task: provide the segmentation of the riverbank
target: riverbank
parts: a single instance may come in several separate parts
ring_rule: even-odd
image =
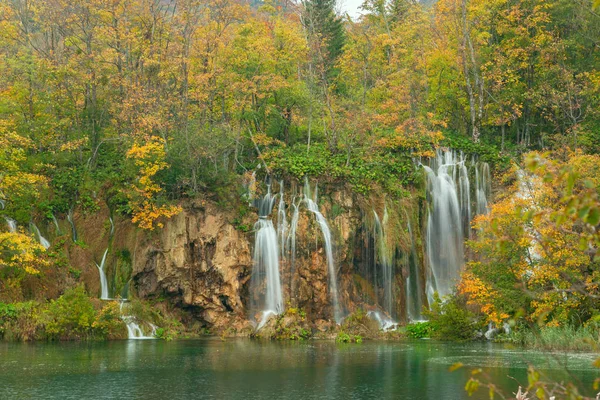
[[[83,287],[79,286],[68,290],[58,298],[47,302],[31,301],[15,303],[0,303],[0,339],[7,341],[97,341],[119,339],[152,337],[171,339],[182,334],[185,328],[178,319],[176,312],[167,312],[163,307],[136,300],[101,300],[89,297]]]
[[[119,300],[102,301],[88,296],[80,286],[68,291],[58,299],[44,303],[32,301],[10,304],[0,303],[0,339],[6,342],[18,342],[75,341],[92,342],[142,338],[152,338],[168,340],[179,339],[216,338],[229,339],[243,337],[282,342],[289,341],[334,341],[338,343],[363,343],[367,341],[384,341],[412,343],[417,339],[433,339],[439,343],[463,342],[473,346],[478,346],[487,341],[483,331],[473,331],[478,325],[471,322],[468,340],[459,340],[458,332],[451,332],[448,327],[461,326],[459,334],[464,334],[468,320],[448,319],[447,312],[442,320],[438,315],[432,313],[433,321],[411,323],[406,325],[390,325],[385,331],[375,316],[361,310],[346,317],[340,326],[326,320],[309,321],[302,309],[288,308],[282,315],[274,316],[259,330],[249,327],[243,331],[229,330],[214,332],[194,323],[183,323],[176,310],[167,310],[160,304],[135,300],[126,302]],[[600,334],[597,327],[590,325],[577,329],[570,327],[547,327],[539,328],[519,326],[507,333],[499,333],[491,342],[505,343],[523,349],[554,351],[596,351],[600,346]],[[444,330],[439,331],[439,325],[444,325]]]

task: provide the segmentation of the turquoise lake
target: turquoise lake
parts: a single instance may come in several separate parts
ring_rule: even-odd
[[[134,340],[93,343],[0,343],[0,399],[72,399],[95,398],[168,399],[190,398],[207,399],[367,399],[387,398],[404,399],[468,399],[463,387],[472,369],[481,367],[507,394],[516,391],[519,382],[526,383],[527,365],[532,362],[553,380],[578,379],[583,387],[591,388],[593,380],[600,375],[591,364],[598,355],[590,353],[547,353],[488,343],[450,344],[427,341],[403,342],[366,342],[362,344],[342,345],[327,341],[285,342],[267,342],[244,340],[203,339],[167,342],[159,340]],[[449,366],[460,361],[466,367],[454,372],[448,372]],[[488,394],[482,391],[471,398],[486,399]]]

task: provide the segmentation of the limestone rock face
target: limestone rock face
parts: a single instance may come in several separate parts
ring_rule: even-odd
[[[147,298],[162,294],[168,296],[180,307],[187,308],[210,327],[219,331],[229,328],[242,329],[247,326],[247,315],[243,297],[245,286],[251,274],[252,261],[249,243],[244,234],[237,230],[228,222],[225,214],[213,205],[190,204],[183,212],[166,222],[164,229],[138,243],[134,260],[132,274],[133,286],[139,297]]]
[[[194,326],[225,335],[249,335],[253,333],[252,313],[259,315],[260,310],[251,310],[251,279],[253,264],[254,232],[236,228],[231,220],[243,227],[253,226],[259,216],[254,212],[246,213],[241,220],[236,210],[226,209],[206,200],[197,199],[181,203],[183,212],[163,222],[165,226],[152,232],[141,231],[126,216],[112,215],[105,205],[93,214],[76,213],[73,218],[78,237],[78,243],[69,240],[71,227],[65,219],[59,219],[67,256],[74,267],[81,270],[81,277],[91,295],[100,292],[98,265],[107,250],[105,269],[108,280],[110,297],[125,297],[151,300],[165,309],[174,307],[181,311],[186,326]],[[381,213],[384,207],[383,201],[358,197],[343,187],[331,190],[323,189],[319,195],[319,209],[326,219],[332,234],[334,263],[336,269],[339,303],[343,315],[349,315],[360,309],[367,310],[376,302],[377,294],[369,277],[373,273],[373,240],[369,238],[370,228],[365,225],[376,207]],[[301,204],[295,239],[296,250],[292,258],[288,238],[280,256],[280,270],[285,309],[299,309],[313,331],[328,332],[333,325],[334,312],[327,259],[322,232],[313,213]],[[395,305],[398,316],[403,313],[405,297],[402,250],[410,245],[394,239],[396,259],[395,270]],[[297,194],[285,193],[286,204],[290,204]],[[277,227],[277,208],[270,216]]]
[[[88,214],[76,212],[73,218],[78,237],[77,244],[71,240],[71,228],[66,220],[60,219],[61,231],[64,237],[66,255],[74,268],[81,270],[81,278],[92,297],[100,292],[99,274],[97,264],[101,262],[104,252],[108,250],[104,268],[107,276],[110,297],[151,299],[180,308],[189,315],[187,323],[201,326],[217,333],[226,332],[230,335],[247,334],[251,331],[245,304],[247,285],[252,270],[251,241],[252,234],[239,231],[229,222],[232,218],[229,212],[209,202],[199,200],[183,204],[183,212],[164,222],[164,227],[153,232],[142,231],[123,216],[113,216],[111,225],[109,209],[104,204],[96,213]],[[50,235],[54,241],[59,237]]]

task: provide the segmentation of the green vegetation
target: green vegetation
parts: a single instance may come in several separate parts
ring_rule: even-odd
[[[188,2],[164,16],[145,0],[126,2],[117,11],[102,3],[49,4],[35,0],[24,8],[12,2],[1,5],[0,55],[5,59],[0,80],[0,144],[1,196],[7,205],[0,213],[23,223],[76,209],[94,214],[103,200],[114,211],[128,216],[143,229],[153,230],[177,212],[180,199],[201,195],[222,199],[237,191],[242,176],[262,164],[259,175],[270,173],[282,178],[348,182],[356,193],[384,192],[392,197],[404,197],[420,182],[413,158],[430,156],[437,146],[452,146],[491,163],[500,171],[509,166],[509,157],[539,148],[579,148],[591,153],[598,151],[600,88],[596,47],[600,31],[589,1],[573,2],[532,0],[525,3],[439,0],[432,8],[413,1],[365,2],[363,19],[352,22],[336,14],[334,1],[304,0],[297,10],[277,1],[262,4],[210,1],[203,7]],[[156,21],[149,34],[144,21]],[[238,229],[249,230],[246,224],[237,222]]]
[[[347,316],[343,321],[335,341],[347,343],[352,342],[361,343],[363,338],[375,339],[376,338],[387,338],[391,332],[382,332],[379,325],[375,320],[368,316],[366,312],[362,309],[358,309],[353,313]]]
[[[483,330],[485,323],[473,313],[466,309],[464,299],[456,295],[446,298],[442,301],[439,296],[435,293],[433,303],[430,310],[425,311],[424,315],[429,319],[428,323],[431,337],[437,339],[455,341],[466,341],[474,339],[479,331]]]
[[[52,338],[84,338],[93,333],[92,326],[96,316],[96,311],[90,299],[85,292],[82,286],[69,290],[56,300],[51,301],[46,311],[45,316],[46,321],[45,326],[47,335]],[[110,317],[111,313],[107,313],[102,317]]]
[[[544,326],[540,327],[535,326],[531,327],[518,327],[508,335],[503,334],[498,337],[497,341],[509,342],[525,346],[527,348],[552,351],[597,351],[600,345],[600,328],[591,324],[587,324],[589,325],[576,327],[569,325],[565,326],[553,327]]]
[[[408,324],[405,328],[407,333],[408,337],[418,339],[426,338],[430,338],[432,334],[432,329],[433,331],[432,324],[428,321],[424,321],[418,322]]]
[[[114,302],[105,302],[101,308],[90,299],[81,286],[72,289],[68,290],[60,297],[48,303],[28,302],[10,304],[0,303],[0,336],[5,340],[17,340],[21,341],[38,340],[98,340],[112,338],[126,338],[127,334],[125,326],[120,315],[118,303]]]
[[[593,1],[539,0],[518,1],[440,0],[431,8],[413,0],[365,1],[364,16],[354,22],[336,14],[333,0],[306,0],[293,7],[283,2],[185,1],[165,13],[147,0],[120,2],[118,7],[106,2],[32,0],[0,3],[0,217],[15,218],[20,227],[76,212],[91,216],[106,206],[146,230],[155,230],[180,211],[183,199],[208,198],[232,211],[231,222],[240,232],[251,232],[250,210],[241,197],[241,183],[256,171],[258,183],[266,175],[297,182],[307,177],[328,183],[348,185],[363,200],[374,194],[399,208],[405,198],[417,196],[420,208],[411,210],[415,220],[427,218],[422,173],[416,165],[445,145],[492,164],[498,194],[489,214],[475,219],[468,252],[470,259],[455,296],[432,303],[428,323],[408,325],[408,336],[470,341],[490,322],[516,321],[522,344],[583,347],[584,338],[594,338],[594,319],[600,311],[600,225],[600,52],[600,25]],[[0,331],[5,339],[82,339],[122,337],[123,332],[114,303],[98,305],[80,287],[86,271],[83,265],[71,265],[67,255],[94,245],[61,237],[46,251],[27,230],[10,231],[2,218],[0,228]],[[312,336],[304,313],[290,309],[275,322],[272,338],[299,340]],[[132,301],[134,315],[161,326],[158,335],[169,340],[184,332],[180,322],[146,303]],[[133,267],[128,249],[114,249],[110,287],[117,294],[127,293]],[[380,331],[362,310],[344,320],[340,338],[375,337]],[[334,203],[330,215],[337,216],[345,210]],[[530,183],[525,195],[520,180]],[[398,239],[403,226],[389,236]]]
[[[267,338],[277,340],[287,340],[300,341],[308,339],[312,337],[312,332],[307,321],[305,312],[301,309],[290,307],[289,306],[284,313],[273,318],[256,335],[261,338]]]
[[[101,301],[89,297],[81,285],[74,288],[69,289],[61,296],[54,300],[42,303],[34,301],[15,303],[0,303],[0,339],[14,341],[49,340],[91,340],[126,339],[128,335],[120,303],[116,301]],[[180,321],[173,316],[162,312],[159,308],[137,300],[133,300],[125,306],[127,315],[132,315],[140,321],[150,322],[160,327],[156,332],[156,337],[167,340],[171,340],[182,335],[183,327]]]
[[[349,334],[343,331],[341,331],[337,334],[336,338],[336,342],[339,343],[352,343],[361,344],[363,340],[363,337],[359,335],[355,335]]]

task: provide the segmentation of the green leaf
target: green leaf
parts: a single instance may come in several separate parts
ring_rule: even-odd
[[[578,217],[582,220],[586,221],[586,218],[590,210],[590,207],[588,206],[584,206],[586,207],[581,208],[578,213]]]
[[[587,215],[586,222],[591,225],[594,226],[598,225],[600,221],[600,209],[599,209],[595,207],[590,209]]]

